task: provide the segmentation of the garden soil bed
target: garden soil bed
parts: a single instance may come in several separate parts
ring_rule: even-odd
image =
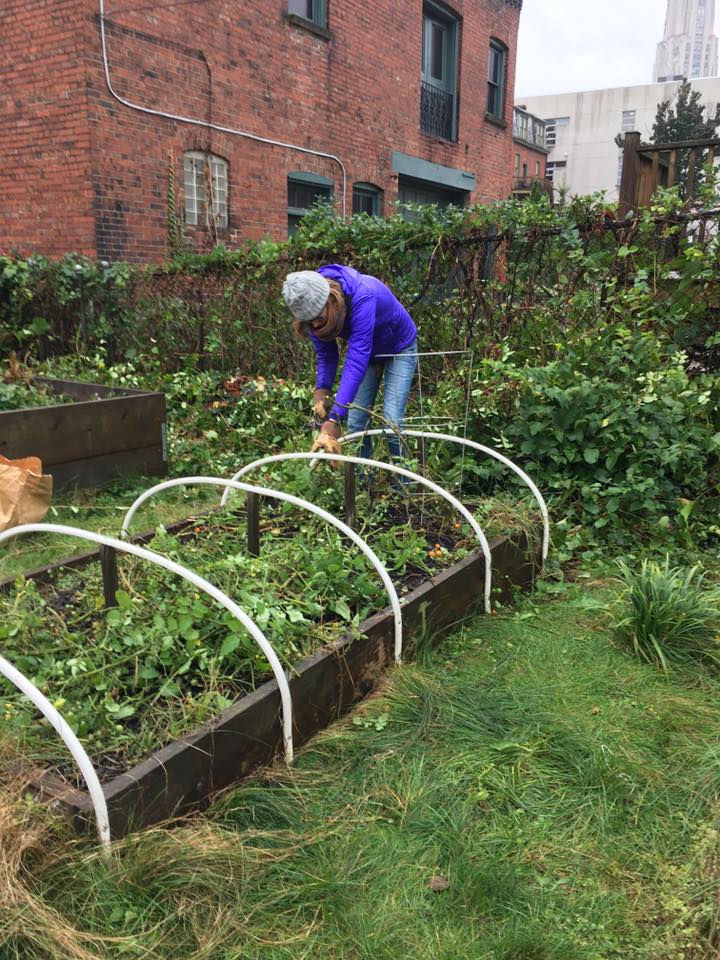
[[[45,472],[53,476],[55,490],[73,484],[82,488],[105,483],[123,474],[164,475],[167,471],[166,410],[164,394],[47,378],[37,378],[36,382],[60,394],[72,397],[75,402],[0,412],[0,454],[12,459],[33,456],[40,457]]]
[[[272,761],[282,748],[279,693],[275,681],[268,681],[190,734],[172,742],[132,768],[104,783],[113,837],[119,837],[137,829],[207,806],[213,795],[253,773],[259,767]],[[299,747],[373,691],[385,669],[393,663],[393,616],[389,607],[360,624],[360,634],[347,634],[299,662],[290,683],[294,707],[294,739]],[[481,551],[474,552],[402,597],[404,638],[406,650],[426,637],[434,640],[481,607],[484,561]],[[539,548],[531,547],[525,534],[498,538],[491,543],[493,562],[493,598],[508,599],[515,587],[529,588],[540,565]],[[68,785],[50,772],[38,772],[32,785],[70,818],[78,829],[88,829],[92,808],[88,793]]]

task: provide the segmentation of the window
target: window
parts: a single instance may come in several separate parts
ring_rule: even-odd
[[[327,15],[326,0],[288,0],[288,12],[311,22],[323,28],[326,28],[327,22]]]
[[[500,120],[504,120],[504,91],[507,57],[507,48],[499,40],[491,39],[489,48],[487,112],[490,116]]]
[[[536,161],[535,166],[535,177],[539,179],[541,172],[541,163],[540,161]]]
[[[457,139],[457,72],[458,50],[458,21],[432,3],[425,3],[423,20],[420,128],[430,135],[453,141]]]
[[[363,213],[373,216],[382,216],[382,191],[377,187],[372,184],[357,182],[353,188],[353,198],[352,209],[353,215]]]
[[[627,110],[622,112],[622,119],[621,132],[631,132],[635,130],[636,118],[636,110]]]
[[[616,186],[619,187],[621,183],[622,178],[623,162],[623,154],[621,151],[618,156],[617,167],[617,173]]]
[[[219,156],[198,151],[187,151],[184,155],[185,221],[188,225],[209,225],[211,215],[216,228],[226,228],[228,224],[228,162]]]
[[[331,201],[333,181],[315,174],[298,171],[288,175],[288,235],[292,236],[295,232],[300,221],[318,201]]]
[[[550,119],[546,121],[545,130],[545,143],[547,147],[552,147],[556,146],[558,138],[558,129],[569,125],[570,119],[569,117],[559,117],[561,118]]]
[[[514,172],[515,176],[519,176],[520,168],[521,157],[519,153],[515,154],[514,168]]]
[[[552,183],[555,183],[555,170],[563,171],[567,168],[567,161],[548,161],[546,165],[546,180]]]
[[[398,201],[402,204],[409,203],[421,205],[436,205],[441,208],[445,208],[449,206],[465,206],[467,192],[460,190],[456,190],[423,180],[418,180],[400,175],[399,180]],[[415,211],[401,210],[401,214],[405,220],[417,220],[418,215]]]

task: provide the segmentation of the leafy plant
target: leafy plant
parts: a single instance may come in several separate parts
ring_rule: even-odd
[[[618,639],[631,646],[637,656],[666,670],[672,662],[696,664],[708,662],[715,666],[720,662],[720,589],[706,585],[706,576],[697,566],[686,568],[671,567],[667,556],[663,563],[645,559],[636,571],[623,562],[619,562],[620,578],[623,588],[620,598],[622,610],[614,625]]]

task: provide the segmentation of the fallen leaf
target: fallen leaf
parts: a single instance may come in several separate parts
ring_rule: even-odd
[[[450,888],[450,883],[448,879],[439,875],[435,875],[430,878],[428,885],[430,890],[434,892],[442,892]]]

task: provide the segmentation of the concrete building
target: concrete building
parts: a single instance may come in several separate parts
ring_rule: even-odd
[[[522,0],[257,0],[253,4],[222,0],[211,3],[107,4],[104,14],[101,0],[2,0],[0,10],[0,249],[55,256],[70,251],[116,260],[158,261],[167,247],[174,171],[177,214],[184,217],[186,237],[200,250],[219,242],[230,247],[259,237],[284,238],[318,197],[332,200],[339,210],[392,214],[396,200],[462,204],[508,197],[512,186],[512,128],[516,43]]]
[[[715,0],[668,0],[664,38],[658,45],[653,78],[657,82],[716,76],[718,71],[718,40],[714,33],[715,13]]]
[[[618,134],[630,131],[640,131],[643,141],[650,141],[659,102],[676,98],[680,81],[524,98],[523,105],[528,111],[545,120],[545,143],[550,150],[547,162],[547,178],[553,182],[555,188],[566,187],[570,194],[579,195],[605,191],[609,200],[617,200],[623,154],[614,140]],[[711,114],[720,100],[720,77],[692,81],[693,89],[699,91]]]

